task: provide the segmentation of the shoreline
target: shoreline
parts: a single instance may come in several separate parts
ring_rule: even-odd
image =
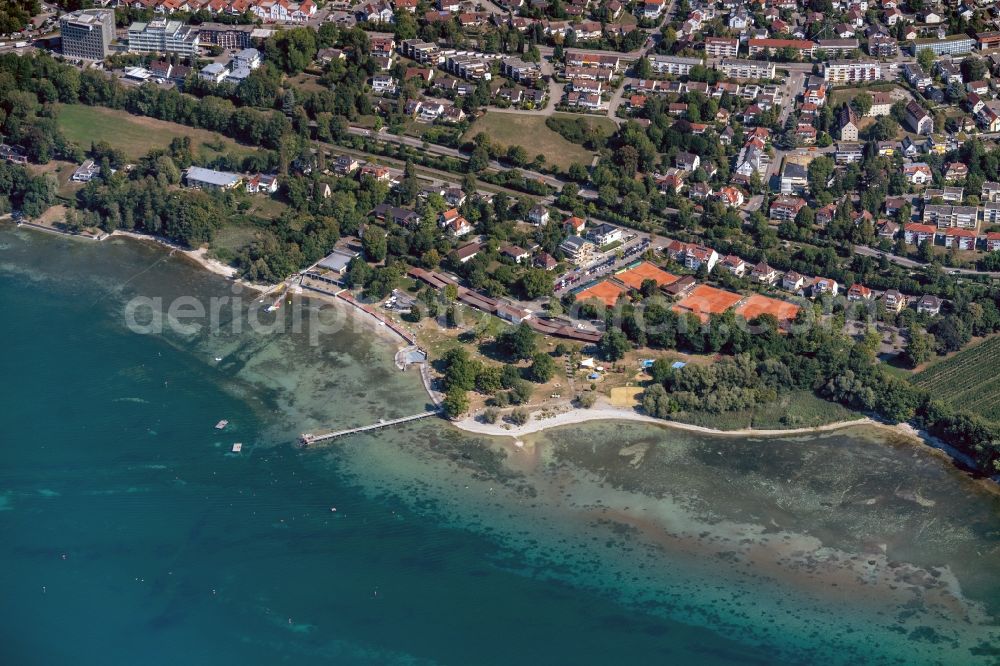
[[[189,249],[162,237],[130,231],[116,230],[106,236],[106,238],[123,237],[142,242],[153,243],[181,254],[205,270],[219,276],[224,277],[247,288],[258,292],[262,295],[266,295],[281,285],[279,284],[263,284],[255,283],[236,277],[237,272],[235,268],[220,261],[207,256],[208,249],[204,247]]]
[[[449,425],[468,433],[516,439],[523,435],[535,434],[546,430],[597,421],[624,421],[639,422],[682,431],[725,437],[778,437],[804,435],[833,431],[855,426],[874,427],[923,445],[975,479],[983,487],[996,494],[1000,494],[1000,475],[984,476],[978,473],[970,457],[947,443],[907,422],[891,425],[866,417],[808,427],[784,429],[753,429],[724,430],[652,417],[630,409],[614,407],[605,403],[591,408],[575,408],[567,402],[553,408],[561,411],[554,413],[544,408],[530,413],[528,422],[521,426],[505,423],[487,424],[470,415],[458,421],[446,420]],[[292,286],[288,280],[276,285],[257,284],[235,277],[236,269],[207,256],[208,248],[187,249],[162,237],[121,230],[116,230],[98,239],[83,237],[92,240],[103,240],[117,235],[140,242],[152,243],[174,252],[178,252],[199,268],[228,279],[256,292],[262,297],[283,285]],[[312,298],[336,305],[360,320],[372,322],[372,328],[387,341],[397,345],[397,353],[412,343],[392,327],[382,324],[381,319],[356,301],[313,289],[301,289],[300,294],[305,298]],[[73,237],[80,236],[32,224],[17,224],[18,227]],[[431,401],[439,404],[422,369],[421,382]]]
[[[391,326],[381,324],[381,320],[375,315],[361,307],[356,301],[345,299],[329,292],[322,291],[312,287],[302,286],[301,297],[308,299],[312,299],[333,305],[339,308],[343,311],[380,335],[387,341],[394,343],[398,346],[397,352],[413,344]]]
[[[633,410],[602,405],[592,408],[574,408],[549,416],[537,417],[546,412],[532,412],[528,422],[520,426],[504,423],[490,424],[478,421],[472,415],[458,421],[448,421],[455,427],[466,432],[496,436],[516,437],[542,432],[546,430],[596,421],[627,421],[647,423],[673,429],[717,436],[748,437],[774,437],[809,434],[831,431],[858,425],[886,427],[896,431],[896,427],[882,424],[868,417],[807,427],[783,429],[758,429],[748,428],[733,430],[724,430],[653,417]]]
[[[864,416],[857,419],[833,422],[816,426],[782,429],[761,429],[747,428],[732,430],[724,430],[653,417],[630,409],[602,404],[589,409],[562,405],[556,408],[570,407],[550,415],[548,409],[530,412],[528,423],[520,426],[500,422],[489,424],[477,420],[474,414],[457,421],[446,420],[451,426],[468,433],[498,437],[509,437],[517,440],[522,436],[540,433],[548,430],[598,421],[617,421],[645,423],[664,428],[719,437],[762,437],[775,438],[806,435],[835,431],[856,426],[876,428],[926,448],[932,454],[946,460],[992,493],[1000,495],[1000,475],[984,476],[978,473],[969,457],[931,434],[906,422],[892,425]]]

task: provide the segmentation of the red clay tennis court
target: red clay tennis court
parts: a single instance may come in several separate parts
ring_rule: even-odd
[[[627,286],[633,289],[639,290],[643,282],[648,279],[654,280],[659,288],[660,287],[671,284],[677,281],[679,277],[665,271],[656,266],[648,261],[644,261],[637,266],[616,275],[615,278]]]
[[[800,308],[795,304],[785,301],[768,297],[758,294],[752,294],[737,310],[737,314],[750,321],[764,314],[769,314],[773,316],[780,322],[794,320]]]
[[[739,294],[702,284],[695,287],[689,295],[672,307],[674,311],[682,314],[689,312],[696,314],[705,322],[711,314],[722,314],[738,303],[744,297]]]
[[[576,294],[576,303],[582,303],[591,299],[596,299],[601,301],[608,307],[614,307],[620,295],[626,290],[606,280],[603,280]]]

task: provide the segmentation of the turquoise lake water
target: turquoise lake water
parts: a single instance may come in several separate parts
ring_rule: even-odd
[[[233,295],[231,285],[153,247],[129,241],[79,242],[0,227],[0,377],[0,591],[0,662],[7,664],[118,664],[433,663],[450,664],[995,663],[1000,606],[1000,502],[931,453],[864,427],[818,437],[748,440],[696,436],[641,424],[592,424],[540,434],[521,443],[473,437],[434,420],[310,450],[291,446],[300,431],[347,426],[419,411],[427,402],[417,377],[392,367],[393,346],[363,322],[343,315],[343,328],[310,346],[307,333],[265,334],[233,329],[139,336],[123,326],[123,309],[131,296]],[[223,417],[232,423],[221,433],[212,426]]]

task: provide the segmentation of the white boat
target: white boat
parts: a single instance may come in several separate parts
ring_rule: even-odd
[[[221,357],[216,357],[213,359],[217,362],[220,362],[224,359]]]
[[[215,428],[221,430],[223,429],[229,424],[228,420],[220,420],[215,426]]]
[[[242,443],[237,442],[232,445],[232,449],[231,449],[233,453],[237,453],[241,452],[242,448]]]

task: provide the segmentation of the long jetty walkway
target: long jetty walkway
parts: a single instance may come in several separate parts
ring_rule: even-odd
[[[391,420],[382,420],[377,423],[369,425],[337,431],[331,431],[316,433],[308,433],[300,435],[300,442],[306,446],[353,434],[372,431],[418,420],[426,418],[440,414],[440,409],[435,409]]]

